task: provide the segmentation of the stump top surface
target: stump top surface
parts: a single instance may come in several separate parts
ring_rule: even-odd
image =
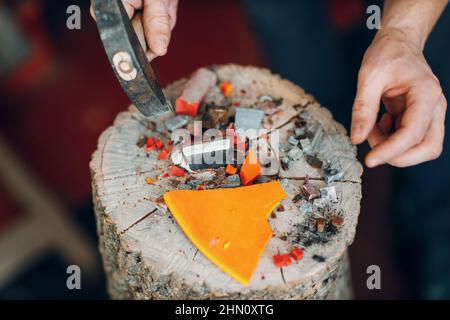
[[[329,203],[324,209],[314,208],[312,213],[306,212],[302,206],[306,201],[294,201],[306,177],[318,187],[326,186],[323,168],[314,168],[303,158],[294,162],[291,168],[284,170],[280,164],[270,179],[286,179],[288,198],[282,201],[283,210],[276,211],[269,220],[274,236],[266,247],[248,286],[244,287],[228,276],[201,254],[185,235],[174,220],[161,198],[164,193],[175,188],[187,178],[163,177],[169,168],[169,162],[157,159],[158,152],[148,152],[136,145],[140,135],[147,134],[168,141],[169,136],[164,131],[164,123],[154,123],[137,112],[134,107],[118,115],[113,125],[102,134],[90,165],[93,179],[94,201],[103,214],[97,216],[97,222],[110,225],[124,251],[140,255],[140,261],[150,274],[168,278],[179,284],[181,290],[186,287],[212,292],[219,297],[231,294],[269,290],[283,292],[308,281],[325,270],[332,270],[354,238],[360,206],[361,192],[360,179],[362,168],[356,157],[356,149],[350,143],[343,126],[333,120],[330,112],[322,107],[299,87],[264,69],[231,65],[214,67],[220,80],[227,80],[233,84],[231,99],[240,102],[241,106],[255,107],[260,96],[269,95],[275,98],[282,98],[281,111],[272,116],[264,116],[264,126],[270,130],[279,129],[280,143],[286,143],[293,130],[300,112],[307,121],[308,126],[319,132],[313,140],[315,153],[323,161],[331,161],[343,174],[343,178],[327,185],[336,187],[338,203]],[[293,246],[303,247],[304,257],[299,263],[280,269],[273,264],[272,255],[279,253],[289,253]],[[180,80],[167,87],[164,94],[171,100],[178,97],[186,81]],[[317,232],[315,224],[319,217],[325,218],[327,228],[322,232]],[[336,216],[343,219],[342,227],[337,228],[331,227],[330,218]],[[284,153],[274,148],[271,156],[278,165]],[[146,183],[148,176],[155,181],[151,184]]]

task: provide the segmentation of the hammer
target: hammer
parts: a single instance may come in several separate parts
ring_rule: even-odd
[[[98,28],[103,45],[114,72],[122,87],[132,102],[143,115],[148,116],[161,116],[165,114],[174,112],[171,106],[166,99],[162,91],[158,80],[145,54],[147,48],[142,21],[142,13],[136,13],[131,22],[122,4],[121,0],[93,0],[92,2]]]

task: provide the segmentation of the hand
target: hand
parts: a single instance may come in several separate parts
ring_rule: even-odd
[[[402,30],[386,30],[378,34],[366,52],[359,73],[357,91],[352,112],[351,142],[358,145],[367,139],[372,149],[366,157],[366,163],[368,167],[375,167],[386,163],[399,167],[406,167],[435,159],[441,155],[445,131],[445,116],[447,103],[438,80],[434,75],[423,55],[421,46],[406,37]],[[377,118],[381,100],[386,107],[386,111],[382,116],[378,124]]]
[[[165,55],[170,41],[172,31],[176,24],[178,0],[121,0],[131,20],[137,10],[142,10],[143,14],[142,18],[147,45],[148,45],[147,56],[150,62],[156,57]],[[91,14],[94,19],[95,18],[92,6],[91,7]]]

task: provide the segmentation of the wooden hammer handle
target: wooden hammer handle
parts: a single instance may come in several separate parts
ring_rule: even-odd
[[[133,27],[135,31],[141,45],[145,52],[148,49],[145,35],[144,30],[144,28],[142,20],[142,13],[141,11],[137,11],[134,15],[131,21]]]

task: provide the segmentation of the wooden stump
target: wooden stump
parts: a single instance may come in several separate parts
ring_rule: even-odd
[[[185,235],[174,220],[161,198],[164,193],[175,188],[187,178],[163,177],[168,170],[168,162],[157,159],[158,152],[146,152],[136,144],[140,136],[145,134],[160,138],[167,142],[169,137],[162,124],[143,117],[133,108],[118,115],[115,123],[102,134],[90,165],[98,234],[100,239],[100,249],[108,282],[108,290],[112,298],[119,299],[340,299],[351,298],[351,290],[347,251],[354,238],[360,208],[362,167],[356,159],[356,148],[350,144],[344,128],[333,120],[330,112],[322,107],[299,87],[263,69],[230,65],[214,67],[220,79],[229,81],[233,84],[232,101],[240,101],[241,106],[254,107],[260,96],[267,95],[277,98],[282,98],[281,111],[264,118],[264,126],[272,130],[279,129],[280,142],[285,144],[300,114],[316,134],[311,139],[315,151],[322,161],[330,161],[343,172],[343,178],[328,184],[336,187],[338,201],[310,212],[295,199],[306,177],[318,187],[326,186],[323,169],[301,158],[285,171],[280,164],[269,179],[282,179],[289,197],[282,201],[283,210],[276,211],[269,220],[274,233],[261,258],[257,268],[248,286],[244,287],[228,276],[201,254]],[[303,248],[304,256],[300,263],[277,269],[272,260],[273,254],[289,252],[294,245]],[[165,90],[166,96],[172,100],[179,95],[186,81],[180,79]],[[274,147],[270,156],[279,164],[284,154]],[[317,217],[325,220],[325,228],[321,233],[316,229]],[[330,219],[342,219],[342,226],[330,223]],[[156,182],[149,184],[145,181],[149,176]]]

